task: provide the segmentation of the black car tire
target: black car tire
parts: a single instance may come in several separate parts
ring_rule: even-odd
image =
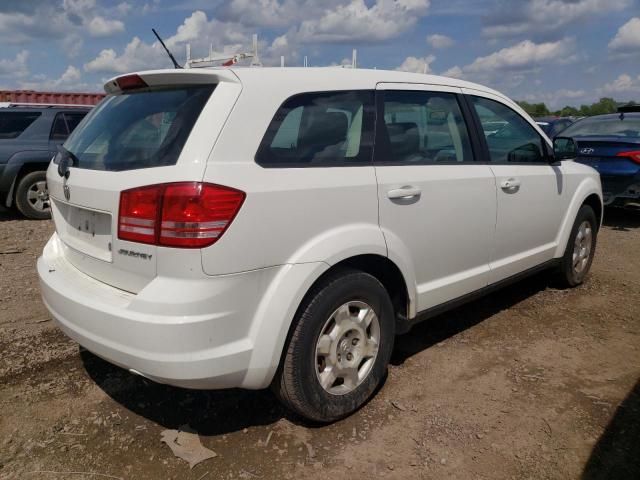
[[[559,267],[558,276],[563,287],[574,287],[582,284],[591,267],[596,247],[598,228],[599,224],[593,209],[587,205],[582,205],[578,212],[572,228],[566,248]],[[576,240],[579,234],[580,228],[585,222],[589,225],[591,232],[591,239],[589,253],[584,266],[579,272],[575,267],[574,249],[576,245]]]
[[[46,188],[46,171],[36,171],[24,175],[18,182],[15,197],[15,203],[18,210],[26,217],[30,219],[47,219],[51,218],[48,195],[43,203],[47,208],[43,209],[37,208],[38,203],[33,201],[33,195],[44,182]]]
[[[385,377],[394,342],[395,330],[394,310],[386,289],[375,277],[361,271],[349,269],[342,269],[331,274],[312,289],[307,295],[299,309],[287,344],[285,348],[283,361],[272,385],[272,389],[284,404],[303,417],[314,422],[327,423],[338,420],[352,413],[365,404],[382,383]],[[339,395],[333,394],[322,387],[317,372],[318,366],[317,345],[327,321],[339,308],[350,302],[362,302],[374,310],[379,326],[379,340],[377,352],[369,371],[350,392]]]

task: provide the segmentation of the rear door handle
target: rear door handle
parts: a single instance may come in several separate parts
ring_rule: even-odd
[[[501,188],[504,190],[513,190],[519,188],[521,185],[521,181],[515,178],[510,178],[501,182]]]
[[[417,187],[413,186],[405,186],[401,188],[389,190],[387,193],[388,199],[407,199],[421,196],[421,189]]]

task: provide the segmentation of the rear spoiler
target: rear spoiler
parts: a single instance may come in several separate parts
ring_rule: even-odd
[[[624,105],[626,106],[621,106],[617,108],[618,113],[636,113],[640,112],[640,105]]]
[[[174,69],[168,70],[159,70],[145,71],[122,75],[113,78],[107,81],[104,85],[105,92],[108,94],[118,94],[127,89],[127,86],[123,90],[122,86],[130,83],[129,80],[135,79],[143,81],[140,88],[149,88],[174,85],[185,85],[214,84],[226,82],[233,83],[241,83],[236,74],[230,68],[204,68],[196,70],[190,69],[178,70]]]

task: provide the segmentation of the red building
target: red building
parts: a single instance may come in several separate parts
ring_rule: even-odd
[[[46,104],[63,104],[86,105],[95,105],[106,95],[103,93],[88,93],[66,92],[39,92],[31,90],[0,90],[0,102]]]

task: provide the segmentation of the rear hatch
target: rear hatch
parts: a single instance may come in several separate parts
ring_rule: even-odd
[[[227,70],[198,71],[156,71],[124,76],[109,81],[105,86],[108,95],[82,122],[65,143],[48,169],[47,180],[52,201],[52,216],[67,260],[89,276],[118,288],[136,293],[141,290],[158,273],[158,260],[169,247],[157,247],[154,243],[119,239],[125,229],[130,234],[143,234],[153,228],[154,220],[118,219],[122,191],[146,186],[179,182],[201,182],[208,156],[241,88],[234,74]],[[179,264],[181,254],[187,262],[200,264],[200,256],[191,250],[174,249],[173,260]]]

